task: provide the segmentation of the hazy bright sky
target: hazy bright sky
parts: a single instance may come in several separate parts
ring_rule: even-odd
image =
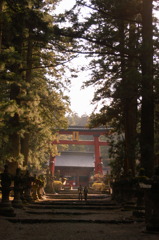
[[[77,113],[80,116],[84,114],[88,114],[86,115],[92,114],[90,113],[94,111],[95,106],[91,104],[91,101],[93,97],[94,93],[94,89],[93,87],[89,87],[85,89],[81,89],[81,87],[84,81],[88,80],[88,73],[86,72],[79,72],[78,74],[78,78],[72,79],[71,78],[72,86],[70,89],[69,95],[70,97],[71,105],[70,107],[72,111]],[[59,12],[63,12],[64,10],[68,10],[74,5],[75,1],[76,0],[64,0],[59,4],[58,11]],[[88,61],[83,56],[74,61],[77,66],[84,62],[86,64]],[[158,16],[158,14],[156,11],[156,15]]]
[[[71,109],[72,111],[77,113],[80,116],[84,114],[86,114],[88,115],[93,111],[94,107],[95,106],[91,105],[91,101],[93,97],[94,91],[93,87],[88,87],[84,89],[81,89],[81,87],[83,83],[88,77],[86,72],[79,72],[78,74],[78,78],[75,78],[71,80],[72,86],[71,86],[69,94],[71,103]],[[78,60],[80,64],[81,59],[79,58]]]
[[[95,106],[90,104],[93,97],[94,91],[93,87],[89,87],[85,89],[81,89],[81,87],[84,81],[86,81],[88,78],[88,73],[86,72],[79,72],[78,74],[78,78],[75,78],[71,79],[72,85],[70,89],[69,95],[70,97],[71,105],[70,107],[72,111],[77,113],[80,116],[84,114],[85,114],[89,115],[94,109]],[[59,6],[58,8],[58,12],[64,11],[64,9],[68,10],[72,7],[75,2],[75,0],[63,0]],[[83,62],[87,62],[89,61],[85,59],[83,55],[80,59],[80,57],[76,60],[74,62],[75,66],[78,65],[76,66],[83,64]]]

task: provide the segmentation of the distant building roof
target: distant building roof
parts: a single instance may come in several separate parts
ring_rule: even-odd
[[[70,126],[66,129],[61,129],[58,131],[62,134],[66,134],[71,133],[75,131],[78,131],[80,135],[85,134],[83,135],[88,135],[97,134],[97,133],[101,135],[104,135],[109,133],[112,129],[113,128],[106,128],[102,127],[94,128],[90,128],[83,126]]]
[[[60,167],[90,167],[94,168],[94,161],[95,161],[94,157],[94,153],[87,152],[83,153],[84,152],[62,152],[60,156],[56,156],[55,167],[57,166]]]

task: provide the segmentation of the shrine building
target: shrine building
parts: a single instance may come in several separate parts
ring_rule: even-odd
[[[59,171],[61,176],[65,178],[69,179],[70,182],[73,188],[74,187],[81,185],[80,184],[84,186],[89,184],[91,175],[94,171],[94,166],[95,158],[94,153],[88,152],[61,152],[61,154],[60,156],[56,156],[55,167],[55,176],[57,171]]]

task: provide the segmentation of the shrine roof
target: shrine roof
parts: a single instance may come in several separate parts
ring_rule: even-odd
[[[57,166],[64,167],[90,167],[94,168],[94,161],[95,161],[94,157],[94,153],[90,153],[74,152],[63,152],[62,151],[61,156],[56,156],[55,167]]]

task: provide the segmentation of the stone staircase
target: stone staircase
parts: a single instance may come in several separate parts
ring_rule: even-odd
[[[65,189],[61,190],[57,193],[52,194],[51,193],[52,198],[57,199],[68,199],[66,200],[78,199],[78,190],[76,189],[68,190],[70,189]],[[108,197],[111,195],[107,194],[101,193],[101,191],[97,191],[90,189],[89,188],[88,196],[88,200],[95,199],[103,199]],[[48,197],[50,194],[48,193],[47,193]]]

